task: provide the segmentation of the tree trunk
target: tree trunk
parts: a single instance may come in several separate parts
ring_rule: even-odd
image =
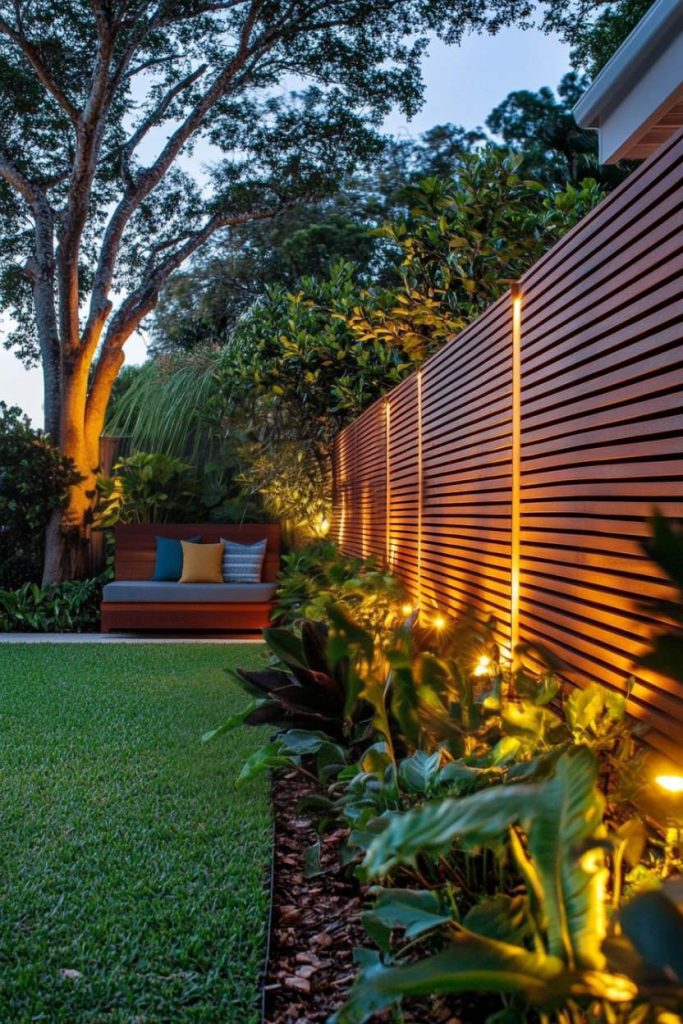
[[[97,423],[87,423],[86,414],[88,367],[86,360],[77,357],[73,366],[62,372],[61,409],[59,432],[60,447],[64,455],[71,458],[81,478],[79,482],[70,487],[64,507],[52,514],[46,532],[46,543],[42,585],[47,585],[65,580],[86,578],[90,572],[90,557],[89,546],[95,501],[99,458],[99,431]]]
[[[83,579],[89,577],[91,569],[90,548],[90,537],[92,526],[97,472],[92,470],[85,476],[83,467],[78,467],[84,478],[70,489],[65,507],[54,511],[49,520],[46,532],[46,542],[42,586],[70,579]]]
[[[42,587],[70,579],[83,579],[88,577],[90,565],[88,537],[85,532],[70,526],[64,522],[64,513],[56,509],[51,516],[47,527],[44,565],[42,583]]]

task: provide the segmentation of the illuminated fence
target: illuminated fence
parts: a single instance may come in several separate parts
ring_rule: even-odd
[[[655,504],[668,516],[683,517],[683,134],[677,135],[524,276],[516,299],[508,293],[408,379],[338,435],[335,450],[335,532],[343,551],[385,560],[405,583],[424,614],[437,607],[455,613],[469,605],[482,615],[495,614],[503,643],[539,641],[560,655],[572,680],[585,683],[595,680],[622,690],[654,625],[638,603],[644,596],[671,596],[671,590],[642,552],[639,541],[647,534],[645,519]],[[683,741],[683,695],[671,681],[638,669],[630,709],[652,727],[651,743],[680,761]]]

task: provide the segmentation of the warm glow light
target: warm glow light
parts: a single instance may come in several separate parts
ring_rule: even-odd
[[[683,776],[679,775],[661,775],[656,777],[656,782],[661,789],[673,794],[683,794]]]
[[[320,536],[326,536],[330,529],[330,522],[326,516],[322,516],[320,520],[319,525],[318,531]]]
[[[510,553],[511,597],[510,615],[510,646],[513,653],[518,646],[519,638],[520,575],[521,549],[521,355],[522,333],[522,296],[521,287],[518,282],[514,282],[511,287],[512,307],[512,398],[511,477],[511,530]]]
[[[435,629],[440,630],[444,628],[446,624],[446,621],[444,617],[440,615],[436,615],[433,620],[433,625]]]
[[[484,676],[490,673],[492,663],[490,658],[483,654],[478,660],[474,670],[474,676]]]
[[[407,603],[404,603],[401,610],[403,615],[408,616],[413,613],[413,608],[411,604]]]

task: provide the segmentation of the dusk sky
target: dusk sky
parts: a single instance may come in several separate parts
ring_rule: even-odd
[[[424,65],[425,103],[419,114],[409,124],[401,114],[390,115],[386,123],[386,131],[400,136],[417,135],[435,124],[452,122],[470,129],[482,124],[492,108],[514,89],[536,90],[544,85],[556,86],[562,76],[569,69],[568,49],[556,39],[533,30],[523,31],[508,29],[495,36],[469,36],[458,49],[434,41]],[[21,406],[37,425],[42,425],[42,384],[39,370],[26,371],[12,353],[0,348],[0,399]],[[132,364],[145,359],[144,338],[133,338],[126,347],[127,361]]]

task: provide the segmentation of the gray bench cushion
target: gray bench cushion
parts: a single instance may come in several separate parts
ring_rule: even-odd
[[[188,583],[166,582],[147,580],[141,581],[137,580],[129,581],[122,580],[108,583],[103,590],[103,601],[112,603],[125,602],[228,603],[264,603],[272,600],[276,587],[276,583]]]

